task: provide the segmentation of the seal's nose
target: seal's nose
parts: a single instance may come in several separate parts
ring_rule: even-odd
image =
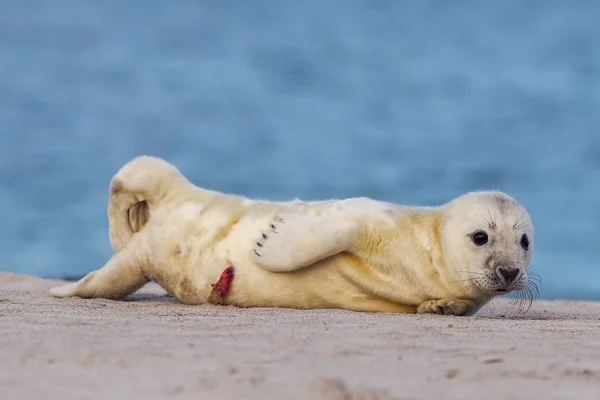
[[[507,285],[509,285],[515,281],[520,275],[520,268],[501,266],[496,269],[497,274],[503,282]]]

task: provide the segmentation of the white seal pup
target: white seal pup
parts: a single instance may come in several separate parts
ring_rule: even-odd
[[[125,164],[111,180],[108,210],[110,241],[116,253],[103,267],[78,281],[51,289],[52,296],[122,299],[153,280],[184,304],[225,304],[243,307],[336,308],[356,311],[471,315],[495,296],[528,289],[528,269],[534,247],[533,225],[527,212],[515,199],[501,192],[471,192],[437,207],[411,207],[362,198],[304,202],[298,200],[287,202],[255,200],[200,188],[190,183],[175,166],[159,158],[141,155]]]

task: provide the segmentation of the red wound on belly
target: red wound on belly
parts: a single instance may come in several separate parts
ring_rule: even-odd
[[[230,266],[223,271],[218,281],[210,286],[214,287],[213,288],[209,297],[208,298],[208,302],[215,304],[223,304],[223,300],[227,295],[230,289],[234,276],[234,267]]]

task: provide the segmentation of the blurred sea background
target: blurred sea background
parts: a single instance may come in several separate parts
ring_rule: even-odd
[[[106,211],[109,180],[124,163],[137,155],[150,154],[169,159],[197,185],[248,196],[284,200],[299,197],[307,200],[359,196],[415,205],[439,205],[469,190],[498,189],[513,195],[528,209],[536,226],[534,269],[543,279],[542,298],[600,299],[600,155],[600,1],[527,1],[484,2],[311,0],[305,1],[146,1],[5,0],[0,3],[0,227],[1,271],[57,278],[80,276],[103,265],[113,253],[108,238]]]

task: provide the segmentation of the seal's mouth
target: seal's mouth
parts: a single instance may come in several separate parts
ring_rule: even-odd
[[[497,289],[496,292],[500,294],[505,294],[511,291],[510,289]]]

